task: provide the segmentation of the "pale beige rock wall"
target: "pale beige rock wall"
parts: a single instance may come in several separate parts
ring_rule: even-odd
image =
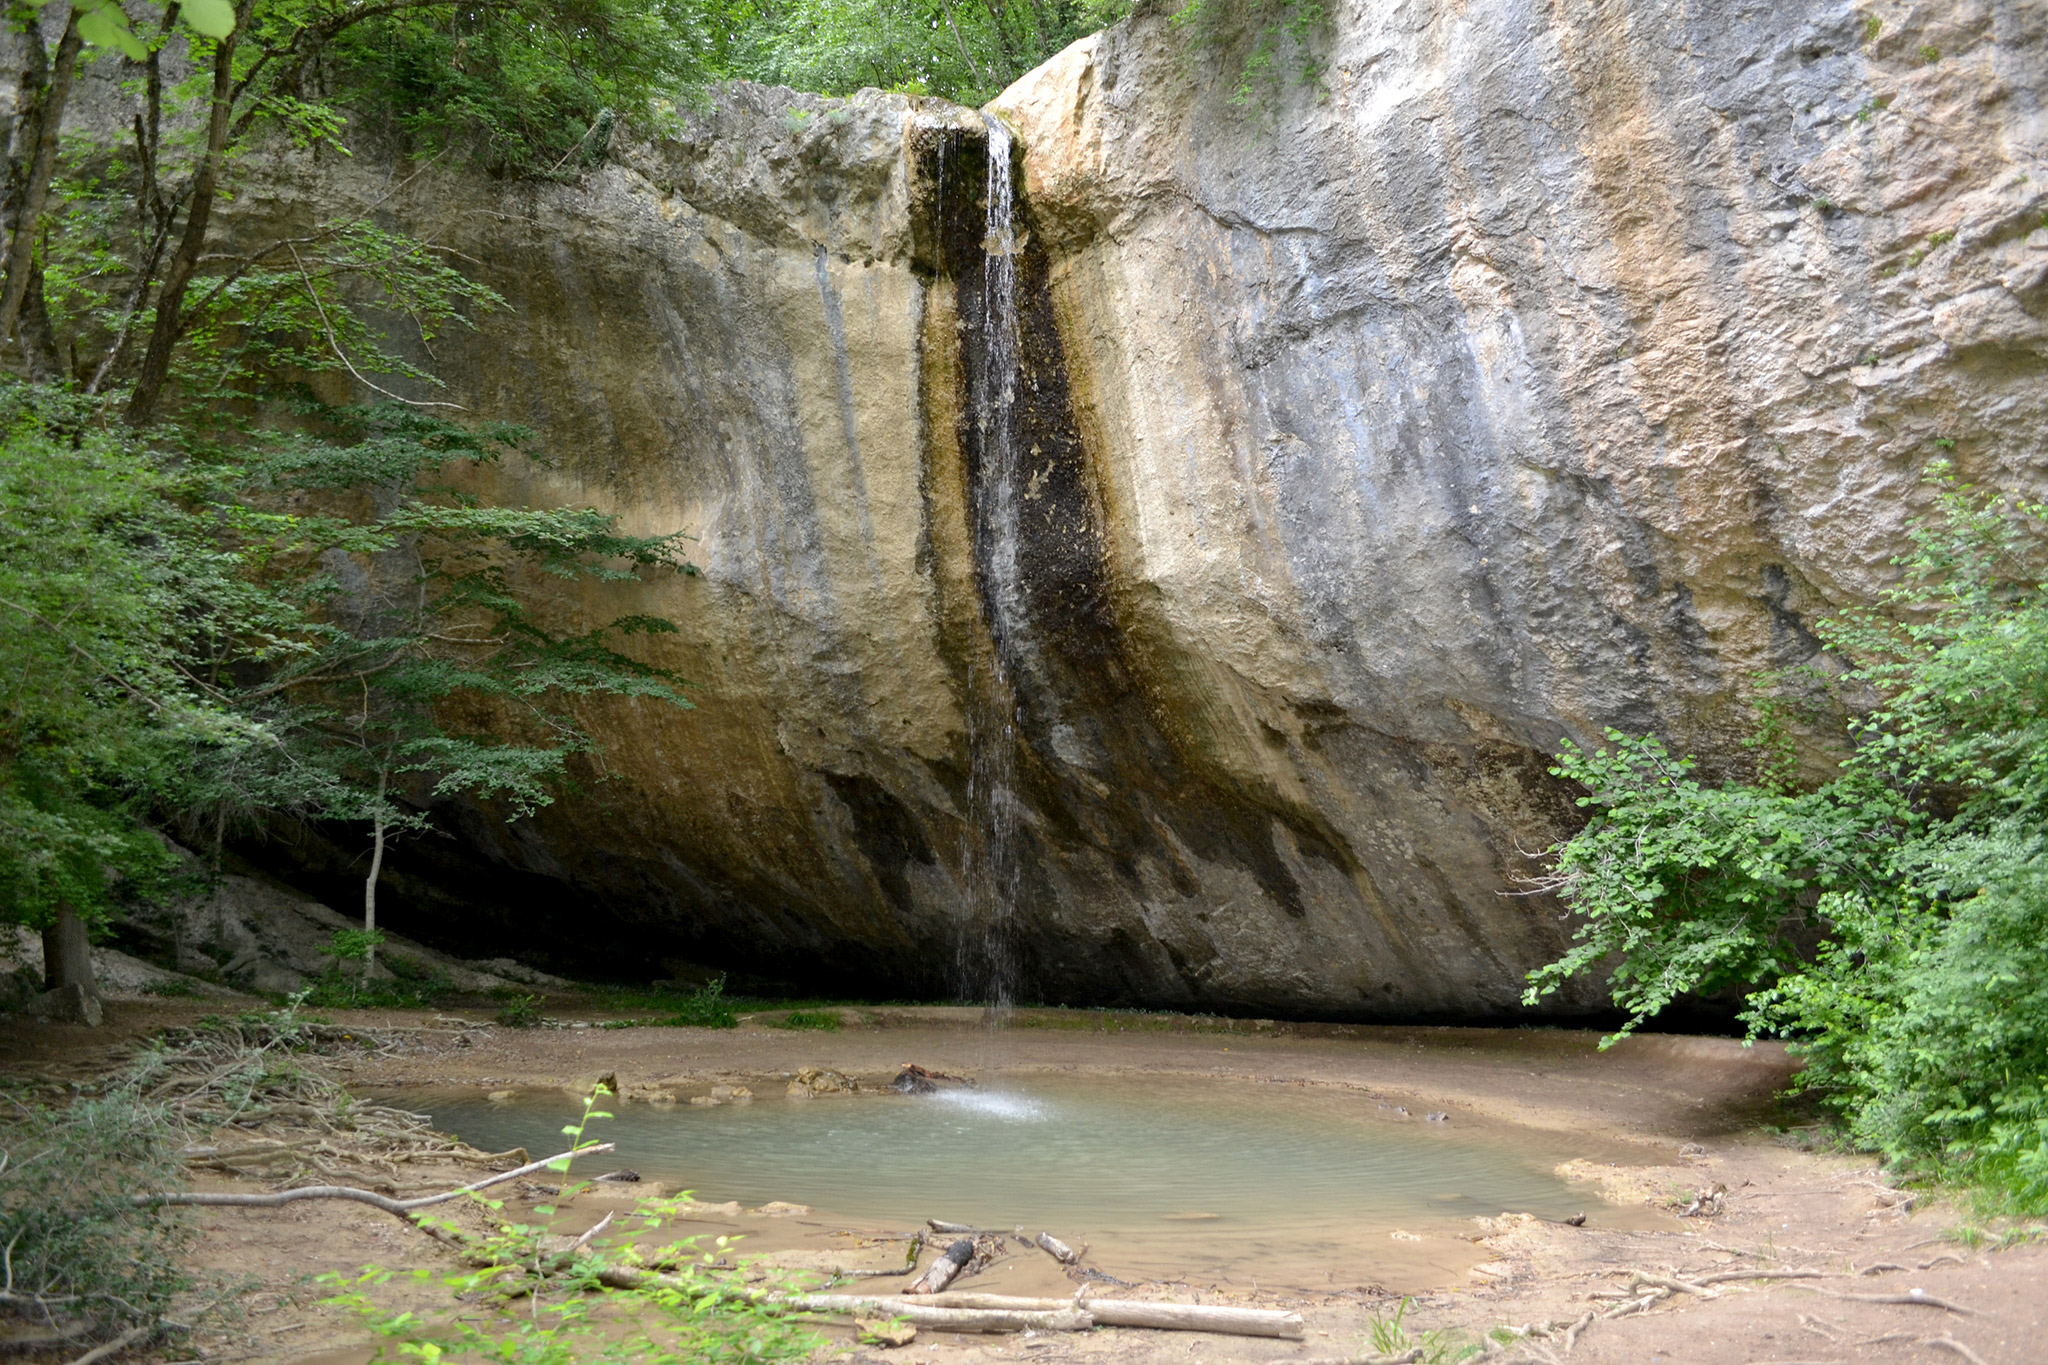
[[[1324,89],[1233,108],[1218,57],[1186,64],[1162,20],[1142,19],[1073,47],[997,101],[1022,143],[1027,204],[1024,637],[1013,646],[1025,880],[1016,914],[1028,995],[1333,1013],[1502,1011],[1563,940],[1554,906],[1505,896],[1530,851],[1571,827],[1571,797],[1542,771],[1560,738],[1652,729],[1735,772],[1753,674],[1811,660],[1813,619],[1881,587],[1941,438],[1968,477],[2043,493],[2048,384],[2048,14],[2033,4],[1333,4]],[[957,157],[941,185],[922,149],[975,136],[966,111],[869,94],[848,103],[745,89],[683,140],[633,151],[580,186],[512,189],[422,180],[389,211],[460,249],[513,306],[438,357],[471,410],[534,424],[557,466],[505,470],[493,495],[598,502],[639,530],[689,529],[702,573],[561,606],[660,612],[683,629],[662,652],[702,685],[693,713],[621,707],[599,716],[612,780],[518,828],[451,810],[465,843],[423,843],[399,861],[400,899],[423,924],[609,937],[643,960],[671,952],[855,991],[942,991],[964,911],[968,688],[991,658],[974,516],[987,490],[960,403],[960,338],[943,216],[977,212]],[[313,189],[278,173],[276,211]]]

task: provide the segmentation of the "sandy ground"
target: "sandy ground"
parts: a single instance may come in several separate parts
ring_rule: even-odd
[[[1764,1126],[1794,1122],[1772,1100],[1792,1068],[1779,1050],[1714,1039],[1644,1036],[1600,1054],[1594,1035],[1561,1031],[1296,1026],[1043,1010],[1020,1014],[998,1044],[1005,1071],[1158,1072],[1357,1088],[1467,1120],[1519,1124],[1584,1146],[1567,1173],[1586,1182],[1589,1218],[1580,1228],[1519,1217],[1475,1220],[1460,1267],[1413,1292],[1406,1323],[1412,1331],[1558,1324],[1497,1359],[1790,1365],[1794,1362],[2048,1362],[2048,1246],[1992,1250],[1956,1239],[1961,1210],[1890,1189],[1867,1160],[1802,1151]],[[359,1091],[558,1088],[572,1094],[613,1071],[628,1103],[707,1095],[714,1085],[780,1086],[799,1067],[827,1067],[878,1085],[905,1062],[969,1072],[988,1065],[992,1047],[972,1012],[932,1008],[847,1011],[842,1033],[793,1033],[749,1024],[733,1031],[580,1028],[421,1034],[419,1047],[400,1056],[335,1061],[344,1081]],[[246,1323],[208,1359],[355,1365],[370,1358],[367,1333],[319,1299],[313,1276],[367,1264],[448,1269],[447,1255],[385,1214],[345,1205],[303,1204],[281,1211],[195,1210],[205,1268],[255,1277]],[[1305,1341],[1291,1342],[1119,1329],[1084,1333],[976,1338],[927,1332],[910,1346],[887,1351],[834,1339],[852,1359],[1069,1362],[1279,1361],[1353,1354],[1400,1300],[1385,1285],[1333,1265],[1325,1292],[1254,1290],[1250,1280],[1150,1286],[1115,1294],[1292,1308],[1304,1316]],[[829,1218],[704,1208],[686,1232],[744,1232],[748,1250],[785,1265],[881,1264],[901,1250]],[[117,1005],[104,1033],[11,1023],[0,1027],[5,1070],[56,1084],[106,1068],[110,1041],[190,1017],[190,1005]],[[1615,1306],[1635,1271],[1689,1282],[1734,1269],[1821,1273],[1816,1277],[1717,1282],[1618,1319],[1595,1319],[1566,1350],[1562,1325]],[[1046,1256],[1013,1256],[961,1288],[1062,1297],[1076,1288]],[[1674,1190],[1727,1187],[1718,1216],[1683,1219],[1668,1205]],[[580,1199],[563,1226],[575,1231],[627,1197],[609,1192]],[[400,1284],[387,1291],[394,1307],[445,1307],[437,1287]],[[338,1022],[431,1024],[430,1018],[379,1013]],[[880,1293],[900,1281],[875,1278],[858,1287]]]

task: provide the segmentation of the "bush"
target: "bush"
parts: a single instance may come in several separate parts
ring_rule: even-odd
[[[365,981],[356,971],[339,964],[311,980],[304,1001],[315,1008],[431,1008],[453,993],[453,986],[436,968],[398,954],[388,954],[383,961],[392,979]]]
[[[778,1020],[766,1021],[770,1027],[793,1030],[827,1031],[836,1032],[842,1028],[842,1018],[836,1011],[826,1010],[807,1011],[794,1009]]]
[[[646,1026],[733,1028],[738,1027],[738,1016],[734,1005],[724,994],[724,976],[718,976],[701,988],[674,998],[664,993],[646,1002],[645,1007],[663,1011],[659,1018],[641,1020],[612,1020],[602,1026],[609,1028],[626,1028]],[[627,1003],[629,998],[622,994],[613,998],[615,1003]]]
[[[99,1098],[81,1098],[63,1110],[10,1103],[14,1111],[0,1126],[0,1245],[10,1249],[11,1293],[0,1309],[84,1340],[104,1340],[159,1321],[190,1284],[179,1263],[191,1235],[169,1210],[138,1208],[130,1196],[177,1187],[181,1174],[167,1114],[124,1085]]]
[[[529,1028],[538,1026],[541,1018],[540,1009],[542,996],[506,990],[500,997],[503,1001],[495,1016],[496,1022],[505,1027],[516,1028]]]
[[[1881,610],[1822,624],[1823,638],[1850,662],[1837,695],[1875,694],[1876,709],[1849,723],[1837,774],[1809,792],[1793,788],[1789,745],[1766,707],[1760,781],[1707,787],[1655,740],[1608,732],[1611,746],[1590,754],[1567,746],[1553,772],[1584,784],[1591,823],[1560,846],[1548,886],[1582,917],[1574,948],[1532,976],[1531,1001],[1571,976],[1613,964],[1610,984],[1631,1030],[1682,994],[1747,984],[1750,1030],[1788,1037],[1806,1064],[1801,1081],[1837,1112],[1850,1136],[1913,1174],[1972,1183],[2023,1212],[2048,1211],[2048,594],[2032,555],[2048,508],[1977,495],[1936,466],[1940,515],[1917,527],[1901,584],[1884,595]]]

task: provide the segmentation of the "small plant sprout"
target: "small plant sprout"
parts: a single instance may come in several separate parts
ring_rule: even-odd
[[[548,1169],[565,1177],[559,1189],[559,1197],[566,1203],[582,1186],[570,1184],[567,1178],[575,1156],[598,1144],[586,1138],[586,1130],[593,1121],[613,1118],[611,1113],[596,1108],[601,1096],[618,1094],[615,1075],[608,1074],[599,1079],[583,1102],[583,1112],[576,1121],[563,1127],[560,1132],[571,1138],[572,1151],[549,1164]],[[536,1212],[554,1212],[552,1208],[544,1209],[536,1207]]]
[[[1479,1349],[1468,1343],[1463,1332],[1453,1329],[1436,1329],[1412,1334],[1405,1325],[1405,1318],[1413,1300],[1403,1297],[1391,1316],[1373,1315],[1368,1321],[1368,1343],[1371,1354],[1383,1357],[1405,1357],[1423,1365],[1449,1365],[1480,1353]]]
[[[1931,64],[1938,62],[1942,55],[1941,50],[1935,45],[1929,44],[1922,46],[1919,50],[1919,55],[1924,63]]]

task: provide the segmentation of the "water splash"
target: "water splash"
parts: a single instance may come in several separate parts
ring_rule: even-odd
[[[983,114],[987,135],[986,211],[979,316],[972,320],[979,333],[979,363],[969,377],[971,410],[979,439],[980,540],[985,547],[982,588],[992,643],[988,664],[971,671],[968,708],[970,837],[965,869],[969,911],[959,950],[958,973],[964,998],[984,1001],[990,1028],[1003,1025],[1015,1003],[1017,966],[1012,925],[1021,872],[1017,844],[1020,801],[1016,790],[1016,701],[1003,659],[1019,644],[1024,627],[1016,456],[1012,418],[1017,389],[1016,243],[1010,133],[996,118]]]
[[[1012,1123],[1029,1123],[1044,1122],[1052,1118],[1052,1106],[1041,1100],[1010,1092],[957,1089],[942,1091],[930,1097],[929,1102],[977,1116]]]

